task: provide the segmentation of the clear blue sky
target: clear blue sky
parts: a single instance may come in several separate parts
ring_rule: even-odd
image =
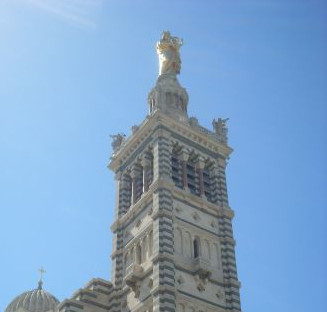
[[[229,117],[230,144],[234,149],[227,171],[230,205],[235,210],[234,229],[243,310],[253,312],[326,311],[327,279],[327,194],[327,91],[327,5],[325,1],[275,0],[213,1],[31,0],[1,0],[0,5],[0,223],[0,277],[1,281],[0,312],[19,293],[36,287],[38,267],[43,266],[47,269],[44,287],[62,301],[93,277],[110,278],[111,226],[115,199],[114,175],[106,169],[111,150],[109,135],[120,132],[130,133],[131,126],[140,123],[147,113],[146,97],[157,76],[157,58],[154,47],[163,29],[183,38],[181,83],[190,92],[189,115],[198,117],[201,124],[209,128],[214,117]]]

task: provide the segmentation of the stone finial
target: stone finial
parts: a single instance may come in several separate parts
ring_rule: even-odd
[[[191,117],[190,116],[189,121],[191,127],[195,127],[199,126],[199,123],[197,118],[195,117]]]
[[[139,128],[139,126],[138,125],[134,125],[131,127],[132,133],[132,134],[136,133],[136,132]]]
[[[111,135],[110,134],[110,139],[111,137],[112,141],[111,145],[114,153],[118,151],[122,145],[125,139],[126,135],[122,133],[121,134]]]
[[[228,138],[228,129],[226,124],[229,119],[229,118],[224,119],[220,118],[217,119],[219,120],[214,119],[212,123],[215,133],[218,139],[221,143],[227,144]]]

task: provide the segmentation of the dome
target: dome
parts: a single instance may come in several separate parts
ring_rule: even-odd
[[[56,307],[59,303],[59,300],[51,294],[42,289],[42,281],[39,281],[39,285],[37,289],[25,292],[16,297],[6,308],[5,312],[16,312],[20,311],[35,312],[43,312],[54,311]]]

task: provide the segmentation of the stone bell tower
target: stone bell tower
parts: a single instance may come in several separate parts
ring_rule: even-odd
[[[227,143],[226,119],[213,120],[213,131],[203,128],[194,117],[189,118],[187,113],[188,95],[185,89],[181,87],[176,76],[180,72],[181,62],[179,50],[183,41],[166,31],[156,45],[159,59],[159,76],[155,85],[148,96],[149,114],[140,126],[132,126],[132,134],[127,138],[120,134],[113,136],[113,152],[109,167],[115,174],[117,185],[117,198],[115,210],[115,220],[111,228],[114,234],[112,258],[112,282],[114,291],[110,298],[109,311],[155,311],[212,312],[241,311],[239,291],[240,285],[237,277],[232,226],[233,211],[229,208],[225,176],[226,162],[232,150]]]

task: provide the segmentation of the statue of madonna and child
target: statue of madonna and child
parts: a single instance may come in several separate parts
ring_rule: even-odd
[[[156,45],[157,52],[159,59],[159,76],[169,74],[175,76],[180,73],[181,65],[180,51],[179,53],[180,48],[183,44],[183,40],[177,37],[171,36],[170,31],[163,31],[161,39],[157,43],[157,47]]]

